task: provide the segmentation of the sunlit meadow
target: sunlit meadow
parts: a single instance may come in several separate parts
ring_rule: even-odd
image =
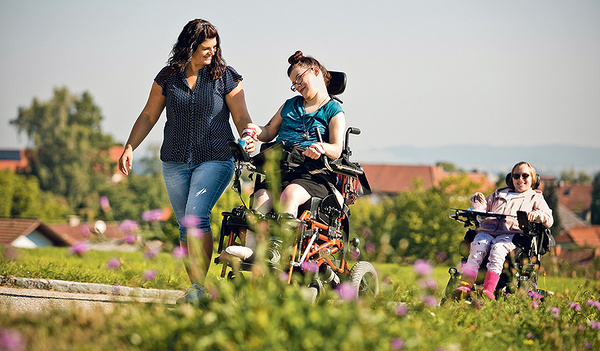
[[[207,278],[208,297],[200,306],[132,303],[118,306],[112,311],[49,310],[40,314],[23,314],[3,305],[0,320],[0,350],[139,350],[301,350],[310,349],[333,350],[513,350],[598,349],[600,345],[600,284],[583,279],[540,277],[540,286],[556,293],[540,302],[539,297],[522,292],[493,301],[477,299],[469,303],[453,301],[440,305],[447,277],[447,267],[434,267],[425,260],[416,260],[413,265],[376,264],[381,282],[381,291],[378,297],[366,301],[342,290],[330,291],[313,304],[305,300],[300,286],[288,285],[277,276],[269,274],[231,281],[218,278],[218,267],[213,266]],[[168,289],[185,289],[188,283],[183,266],[185,254],[178,249],[153,255],[144,252],[122,253],[55,248],[29,250],[4,247],[0,266],[0,275],[40,277]]]

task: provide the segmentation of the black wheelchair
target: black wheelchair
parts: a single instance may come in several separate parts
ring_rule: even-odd
[[[349,258],[356,258],[360,253],[358,237],[349,241],[349,227],[350,207],[358,196],[370,194],[370,189],[362,166],[349,160],[352,153],[349,146],[349,136],[361,134],[360,128],[350,127],[345,132],[344,145],[341,157],[332,161],[322,155],[322,168],[313,170],[317,172],[328,172],[337,178],[335,187],[326,198],[313,197],[299,208],[299,218],[290,218],[272,211],[264,215],[252,210],[252,197],[249,206],[242,205],[222,214],[222,221],[218,249],[219,256],[215,258],[215,264],[222,264],[221,277],[236,278],[242,271],[252,271],[257,259],[254,250],[246,246],[245,237],[248,231],[253,231],[258,227],[271,227],[288,228],[294,238],[292,246],[282,247],[285,243],[280,236],[272,236],[265,239],[268,243],[266,253],[262,258],[270,269],[286,277],[287,283],[298,282],[306,284],[313,300],[327,288],[333,289],[343,282],[349,282],[355,290],[356,296],[364,297],[378,294],[379,288],[377,273],[372,264],[366,261],[358,261],[349,269]],[[243,170],[248,170],[257,184],[260,178],[265,176],[262,166],[271,155],[279,153],[282,158],[286,157],[283,143],[263,144],[260,153],[251,158],[239,143],[232,141],[228,143],[235,158],[235,172],[233,188],[241,196],[240,178]],[[345,91],[346,75],[342,72],[330,72],[332,77],[327,90],[331,97],[341,102],[336,96]],[[338,200],[338,196],[343,199],[342,204]]]
[[[495,292],[496,296],[504,295],[508,293],[514,293],[519,290],[526,292],[535,292],[542,297],[547,296],[548,292],[538,288],[538,273],[541,257],[548,252],[555,242],[550,230],[540,223],[528,221],[526,212],[520,211],[516,215],[522,233],[514,235],[513,240],[516,248],[508,254]],[[464,224],[468,229],[459,247],[459,251],[462,258],[462,263],[466,262],[469,255],[470,245],[476,234],[476,229],[479,225],[479,219],[486,217],[494,217],[498,219],[505,219],[507,215],[458,209],[454,209],[454,213],[449,217]],[[459,285],[461,280],[461,274],[457,268],[453,267],[449,269],[450,279],[445,290],[445,299],[451,299],[454,291]],[[472,291],[480,291],[483,287],[483,283],[487,270],[488,257],[486,257],[481,265]]]

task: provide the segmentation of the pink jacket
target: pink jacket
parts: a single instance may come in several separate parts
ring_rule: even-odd
[[[518,227],[517,211],[524,211],[526,212],[535,211],[539,214],[540,222],[547,228],[551,227],[553,223],[552,211],[547,204],[543,196],[541,191],[530,189],[522,193],[516,193],[517,195],[507,200],[510,189],[506,187],[497,189],[496,191],[488,196],[483,204],[476,201],[474,201],[475,195],[471,198],[473,210],[510,215],[501,220],[491,217],[485,218],[480,223],[477,232],[484,232],[494,236],[505,234],[514,234],[522,232]]]

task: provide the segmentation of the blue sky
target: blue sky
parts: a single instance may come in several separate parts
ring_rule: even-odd
[[[341,96],[348,124],[362,129],[363,134],[352,144],[355,156],[365,158],[371,149],[401,145],[424,146],[462,145],[527,146],[553,143],[600,148],[600,1],[359,1],[163,1],[82,1],[0,0],[0,148],[25,147],[27,139],[7,123],[18,115],[18,107],[29,107],[34,97],[44,101],[50,98],[54,87],[66,86],[75,95],[88,90],[104,114],[103,130],[123,143],[146,100],[154,77],[167,60],[171,48],[183,26],[191,19],[203,18],[212,22],[220,31],[225,60],[243,75],[247,102],[252,118],[259,124],[265,124],[284,100],[294,95],[289,89],[290,82],[286,76],[287,58],[298,49],[319,59],[328,69],[345,71],[348,76],[347,91]],[[163,116],[140,149],[162,140]]]

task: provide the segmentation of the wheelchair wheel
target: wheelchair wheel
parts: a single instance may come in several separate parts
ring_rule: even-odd
[[[359,261],[354,265],[349,274],[350,282],[356,291],[358,297],[363,297],[374,296],[378,295],[379,291],[379,286],[377,273],[375,269],[372,264],[366,261]]]

